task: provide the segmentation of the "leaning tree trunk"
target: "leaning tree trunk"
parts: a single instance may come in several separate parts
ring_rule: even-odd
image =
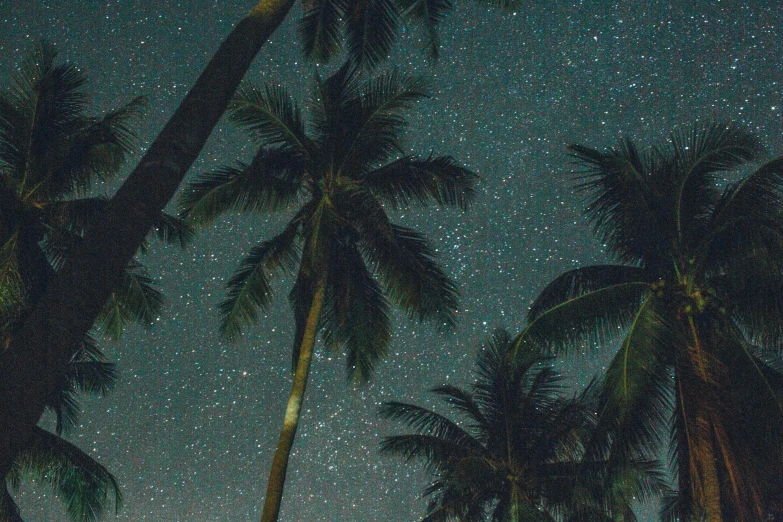
[[[173,196],[185,174],[200,152],[258,51],[286,16],[295,0],[262,0],[229,34],[170,120],[109,204],[105,216],[87,235],[29,315],[13,332],[10,340],[0,355],[0,478],[5,477],[15,457],[29,441],[31,431],[41,417],[45,404],[66,364],[92,326],[100,310],[128,264],[150,230],[152,223]]]
[[[323,306],[325,294],[325,279],[321,276],[316,284],[312,302],[306,319],[291,389],[280,435],[273,461],[267,486],[264,506],[260,522],[274,522],[278,521],[289,458],[298,426],[315,343],[318,329],[318,324]]]

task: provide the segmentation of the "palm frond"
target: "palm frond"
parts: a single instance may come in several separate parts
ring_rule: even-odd
[[[305,12],[299,23],[299,34],[304,46],[304,54],[314,60],[327,61],[341,50],[342,20],[346,12],[347,4],[346,0],[320,0],[311,2],[305,6]]]
[[[329,259],[329,283],[324,313],[321,320],[326,338],[327,345],[343,346],[346,353],[346,366],[348,378],[356,382],[365,382],[373,376],[376,363],[387,355],[392,332],[389,305],[381,288],[367,269],[363,259],[352,240],[338,240],[333,243]]]
[[[437,59],[439,56],[440,41],[439,34],[440,24],[453,9],[453,2],[450,0],[404,0],[399,3],[405,21],[411,23],[421,26],[425,34],[425,39],[424,46],[429,52],[430,58]]]
[[[364,230],[362,246],[362,252],[372,263],[390,300],[412,317],[421,321],[432,319],[441,327],[449,327],[455,324],[459,294],[455,285],[446,275],[435,260],[435,255],[423,237],[411,229],[391,224],[389,235],[369,224]]]
[[[677,228],[680,238],[697,237],[702,231],[700,226],[701,219],[709,213],[717,197],[716,176],[758,158],[762,149],[758,138],[741,126],[730,122],[714,122],[707,125],[696,125],[687,131],[675,132],[670,137],[668,150],[662,153],[666,165],[665,170],[669,170],[676,186],[675,200]]]
[[[621,261],[635,264],[641,260],[655,258],[655,249],[660,243],[669,244],[666,240],[673,216],[662,215],[650,186],[651,155],[642,155],[631,140],[624,140],[618,148],[606,153],[578,145],[569,146],[571,154],[582,169],[577,190],[587,193],[587,206],[583,213],[592,222],[595,232],[612,253],[618,255]]]
[[[350,0],[346,10],[346,22],[347,48],[350,59],[362,67],[369,69],[375,68],[387,58],[399,34],[401,19],[395,3],[391,0]]]
[[[474,432],[480,432],[489,429],[490,423],[479,405],[470,393],[452,385],[444,385],[433,388],[431,392],[443,400],[457,411],[466,415],[472,423],[471,428]]]
[[[261,148],[250,165],[240,163],[235,167],[224,167],[201,175],[187,185],[180,198],[179,205],[182,215],[192,222],[200,226],[211,225],[217,217],[224,213],[233,211],[258,213],[262,214],[284,210],[296,201],[302,189],[302,180],[305,168],[301,158],[283,150]]]
[[[231,121],[249,130],[257,143],[260,147],[271,146],[276,147],[292,156],[306,157],[309,147],[309,142],[305,132],[301,112],[295,101],[284,88],[278,85],[267,85],[262,88],[246,83],[239,88],[229,109],[229,117]]]
[[[132,321],[142,324],[151,324],[158,316],[163,304],[163,297],[161,292],[154,287],[154,280],[149,276],[145,267],[137,262],[132,261],[123,274],[123,277],[118,287],[111,294],[106,304],[96,320],[101,324],[106,336],[112,339],[118,339],[127,324]]]
[[[195,234],[191,226],[184,220],[163,212],[162,211],[153,224],[153,231],[160,241],[169,244],[178,244],[183,248],[187,246],[193,239]]]
[[[72,521],[93,522],[102,517],[113,500],[116,513],[122,505],[122,495],[116,480],[107,469],[71,443],[38,427],[34,427],[31,443],[14,461],[15,473],[26,476],[52,486],[56,493],[64,502],[68,516]]]
[[[126,105],[108,113],[101,118],[85,118],[81,129],[73,135],[57,159],[52,158],[51,169],[45,182],[38,190],[51,198],[75,192],[80,193],[87,191],[95,180],[107,181],[117,174],[129,155],[133,152],[137,139],[135,130],[146,108],[147,103],[145,97],[137,97]]]
[[[222,317],[220,331],[229,340],[236,338],[241,332],[242,327],[255,321],[257,317],[257,308],[268,306],[271,296],[271,287],[269,281],[270,272],[281,270],[287,273],[293,270],[298,259],[297,244],[296,240],[299,232],[299,222],[293,221],[278,235],[253,247],[247,256],[242,259],[238,268],[227,284],[228,297],[218,306]]]
[[[599,426],[606,432],[613,433],[615,440],[613,451],[627,458],[646,452],[654,453],[661,444],[672,406],[670,368],[671,362],[671,346],[675,342],[667,327],[666,321],[659,313],[655,295],[648,295],[636,313],[619,350],[608,367],[600,388]]]
[[[475,186],[479,180],[478,176],[466,168],[459,166],[451,156],[429,157],[424,160],[406,156],[380,168],[373,170],[362,176],[361,181],[375,196],[395,209],[406,207],[413,201],[423,204],[433,202],[439,205],[455,206],[466,211],[475,196]]]
[[[528,321],[532,322],[548,310],[580,296],[611,286],[645,281],[647,278],[643,269],[635,267],[619,265],[594,265],[567,271],[559,276],[545,287],[532,304],[528,313]]]
[[[362,84],[354,99],[344,99],[348,113],[339,114],[340,120],[336,121],[338,131],[330,133],[335,147],[334,159],[338,173],[354,179],[360,179],[366,172],[389,159],[393,155],[404,155],[400,143],[402,135],[408,123],[404,116],[415,102],[427,96],[423,78],[414,76],[408,76],[392,70]]]
[[[601,287],[587,293],[583,293],[559,303],[540,313],[517,338],[514,350],[518,350],[528,342],[545,351],[563,352],[568,350],[591,349],[593,344],[602,344],[623,334],[625,328],[629,326],[651,285],[644,282],[633,281]],[[571,279],[571,275],[567,275],[567,279]],[[557,281],[553,284],[560,285]]]

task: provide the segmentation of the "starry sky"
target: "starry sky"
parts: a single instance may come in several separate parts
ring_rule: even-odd
[[[402,430],[375,415],[381,401],[400,400],[434,406],[426,390],[441,383],[467,384],[478,344],[498,325],[519,332],[529,304],[546,283],[565,270],[607,260],[580,214],[581,202],[568,181],[573,170],[564,148],[570,143],[609,148],[624,134],[649,144],[681,125],[712,118],[739,120],[760,135],[773,155],[781,155],[783,12],[776,2],[702,0],[641,2],[522,0],[517,12],[497,12],[470,0],[456,0],[456,11],[443,23],[441,59],[435,64],[423,58],[416,30],[407,30],[389,63],[430,79],[432,97],[416,105],[406,142],[409,152],[451,154],[482,177],[477,204],[467,213],[429,208],[395,213],[394,220],[427,233],[449,274],[459,283],[463,297],[457,329],[443,335],[398,315],[391,353],[369,386],[348,386],[341,356],[320,351],[316,356],[288,476],[281,521],[416,521],[424,508],[418,496],[427,479],[418,469],[377,453],[381,436]],[[288,392],[292,323],[285,296],[293,280],[279,280],[276,304],[238,343],[226,344],[218,336],[216,306],[223,297],[223,285],[245,251],[280,227],[281,219],[230,215],[203,231],[188,249],[156,245],[144,259],[167,296],[167,307],[154,326],[130,328],[119,343],[105,343],[106,352],[119,366],[122,379],[110,397],[86,400],[81,425],[69,438],[109,468],[119,480],[126,500],[117,521],[256,521]],[[253,6],[254,1],[48,0],[0,1],[0,85],[41,36],[56,44],[62,56],[87,71],[96,111],[106,111],[142,93],[149,97],[149,108],[140,130],[138,158],[164,124],[231,27]],[[253,82],[277,82],[304,97],[316,66],[302,59],[295,25],[301,13],[296,7],[256,60],[248,76]],[[216,131],[190,174],[250,157],[247,139],[224,122]],[[25,487],[18,497],[27,520],[64,522],[62,505],[45,488]],[[576,385],[586,382],[608,358],[606,348],[564,362]]]

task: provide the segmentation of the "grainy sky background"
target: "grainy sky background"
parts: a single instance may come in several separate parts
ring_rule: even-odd
[[[468,214],[425,208],[397,214],[395,220],[426,232],[464,295],[459,328],[445,336],[398,316],[391,353],[372,384],[358,388],[346,385],[341,356],[320,352],[314,362],[301,425],[290,466],[282,512],[282,521],[415,521],[421,517],[424,474],[397,460],[377,455],[380,438],[400,429],[376,418],[376,407],[387,399],[413,401],[431,406],[426,390],[444,382],[467,384],[476,347],[497,325],[520,331],[528,304],[548,281],[564,270],[606,259],[579,215],[581,199],[570,190],[567,143],[609,147],[625,134],[649,144],[681,124],[717,117],[739,120],[760,134],[774,155],[783,154],[781,134],[782,95],[783,13],[778,2],[703,1],[524,1],[516,12],[500,13],[467,0],[457,0],[456,12],[442,26],[442,59],[435,65],[422,58],[416,31],[408,31],[390,63],[431,79],[432,98],[417,105],[408,138],[409,152],[451,154],[483,177],[477,204]],[[155,246],[145,260],[169,298],[161,319],[149,329],[135,328],[105,350],[123,374],[112,396],[86,402],[82,425],[70,438],[109,468],[120,480],[126,505],[114,521],[256,521],[288,391],[292,323],[285,296],[292,281],[279,281],[276,305],[238,344],[226,345],[218,338],[215,306],[223,297],[223,283],[245,251],[275,230],[280,220],[230,216],[203,232],[189,249]],[[86,70],[97,109],[105,111],[143,93],[151,105],[140,131],[140,152],[152,140],[230,29],[253,6],[253,1],[56,1],[0,0],[0,82],[41,36],[58,45],[63,57]],[[304,96],[315,67],[301,58],[295,27],[301,12],[296,8],[262,51],[249,74],[249,80],[279,82]],[[250,151],[243,136],[222,124],[190,173],[248,158]],[[62,505],[44,489],[26,486],[19,496],[26,521],[64,521]],[[583,384],[608,356],[608,349],[568,361],[568,372]]]

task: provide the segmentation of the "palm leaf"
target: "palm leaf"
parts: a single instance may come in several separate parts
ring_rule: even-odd
[[[412,317],[421,321],[432,319],[441,327],[449,327],[454,324],[459,294],[455,285],[446,275],[436,262],[434,253],[421,235],[410,229],[392,224],[388,235],[381,229],[368,225],[363,232],[362,252],[373,264],[390,300]]]
[[[584,213],[593,224],[593,228],[603,243],[624,262],[637,264],[641,259],[655,257],[655,246],[666,239],[667,224],[664,220],[668,217],[659,212],[658,201],[653,200],[649,177],[652,159],[649,154],[642,155],[631,140],[624,140],[618,148],[606,153],[576,145],[569,146],[572,155],[583,169],[577,190],[588,193],[588,204]]]
[[[427,96],[422,78],[406,76],[395,71],[390,71],[363,85],[355,99],[347,98],[344,103],[346,109],[340,114],[339,133],[332,132],[332,139],[339,142],[333,144],[336,151],[334,155],[338,173],[357,180],[370,169],[386,161],[393,155],[403,155],[400,140],[407,124],[404,114],[414,102]]]
[[[182,215],[194,223],[203,226],[212,224],[217,217],[224,213],[232,211],[262,213],[275,212],[289,208],[297,199],[301,191],[304,172],[304,165],[299,157],[279,149],[264,149],[259,150],[250,165],[240,163],[235,167],[224,167],[201,175],[187,185],[180,198],[179,205]]]
[[[350,0],[346,12],[346,21],[347,47],[350,58],[361,66],[370,69],[375,67],[386,59],[396,40],[399,32],[401,20],[395,4],[392,0]]]
[[[326,61],[338,53],[341,48],[342,27],[341,22],[347,7],[346,0],[316,0],[305,6],[305,12],[299,23],[299,32],[300,38],[304,45],[304,52],[306,56],[316,60]]]
[[[516,352],[529,342],[545,351],[563,352],[569,350],[590,348],[597,344],[604,344],[622,334],[634,318],[643,298],[650,290],[651,284],[643,282],[633,281],[596,288],[590,292],[581,294],[553,306],[535,317],[518,337],[513,348]],[[534,302],[533,308],[540,309]],[[560,285],[557,280],[553,284]],[[572,274],[566,277],[572,279]]]
[[[656,308],[658,304],[654,295],[648,295],[636,313],[619,350],[608,367],[600,388],[601,401],[599,417],[599,425],[603,431],[613,433],[616,439],[613,451],[622,455],[625,460],[645,451],[655,455],[655,448],[659,447],[671,410],[671,379],[668,368],[671,363],[673,338],[667,334],[666,324]]]
[[[342,241],[338,240],[333,243],[329,259],[329,285],[326,299],[325,312],[322,316],[322,323],[326,337],[327,345],[344,346],[346,354],[346,365],[348,378],[357,382],[367,381],[373,376],[376,363],[386,356],[391,338],[391,322],[389,305],[380,287],[367,269],[363,259],[350,239]]]
[[[147,103],[145,97],[137,97],[126,105],[108,113],[100,119],[92,118],[84,118],[81,129],[72,136],[57,159],[53,161],[45,183],[39,188],[39,192],[46,193],[49,199],[74,192],[82,193],[89,189],[94,180],[107,181],[117,174],[127,158],[134,150],[137,138],[134,128],[143,114]]]
[[[439,205],[456,206],[462,210],[467,210],[475,196],[475,186],[479,178],[466,168],[459,166],[451,156],[431,157],[422,160],[406,156],[380,168],[369,172],[360,179],[374,195],[395,209],[407,207],[413,200],[423,204],[434,202]]]
[[[744,128],[732,123],[716,122],[708,125],[694,127],[688,131],[673,133],[670,138],[670,149],[665,155],[678,190],[675,195],[677,228],[681,237],[689,232],[699,234],[699,230],[685,230],[686,227],[692,227],[702,217],[708,214],[716,198],[716,175],[732,170],[758,157],[761,147],[758,138]]]
[[[105,335],[112,339],[118,339],[125,327],[131,320],[143,324],[151,324],[158,316],[163,304],[163,297],[160,291],[154,288],[154,282],[143,266],[134,261],[126,268],[118,288],[113,291],[97,319],[102,325]]]
[[[249,130],[259,146],[274,146],[292,156],[306,157],[309,147],[309,141],[305,134],[304,125],[299,107],[285,89],[278,85],[266,85],[263,90],[250,84],[243,84],[238,90],[229,109],[229,117],[231,121]]]
[[[100,464],[69,442],[34,426],[31,443],[14,461],[14,473],[30,476],[36,480],[51,485],[65,504],[69,519],[74,521],[93,522],[102,517],[113,497],[116,513],[122,505],[122,496],[115,478]]]
[[[528,321],[534,321],[548,310],[572,299],[609,286],[643,281],[647,279],[644,270],[640,268],[620,265],[595,265],[579,268],[563,273],[555,280],[547,285],[535,300],[528,313]]]
[[[423,29],[426,36],[424,45],[428,49],[430,56],[436,60],[439,56],[440,40],[438,32],[441,23],[445,18],[453,9],[453,4],[451,0],[402,0],[399,4],[405,20],[412,23],[420,25]]]
[[[298,258],[296,249],[299,224],[295,219],[279,235],[252,248],[250,252],[240,263],[239,267],[228,282],[228,298],[218,306],[222,317],[220,332],[230,340],[236,338],[241,332],[242,327],[257,320],[257,308],[268,306],[272,291],[269,282],[269,273],[279,270],[289,272],[294,269]]]

